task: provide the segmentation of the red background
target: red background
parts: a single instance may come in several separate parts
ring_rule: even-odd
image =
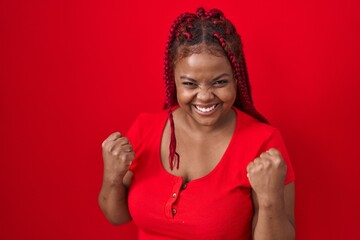
[[[359,170],[358,137],[360,133],[359,59],[360,53],[360,5],[357,0],[285,1],[281,0],[235,1],[205,1],[183,0],[155,2],[151,1],[92,1],[0,0],[0,98],[1,102],[0,135],[0,239],[135,239],[135,228],[133,224],[113,227],[100,212],[97,201],[102,175],[101,142],[114,130],[125,131],[140,111],[160,111],[163,101],[162,62],[165,43],[170,25],[177,15],[184,11],[195,11],[197,6],[218,7],[234,22],[243,38],[256,107],[283,133],[296,173],[296,209],[297,239],[356,239],[360,237],[358,226],[360,222],[359,193]]]

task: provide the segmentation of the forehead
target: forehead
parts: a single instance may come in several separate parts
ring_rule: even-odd
[[[205,51],[198,53],[194,53],[186,57],[184,57],[177,61],[174,66],[175,74],[183,74],[204,75],[208,75],[222,73],[231,73],[232,71],[231,65],[229,61],[225,56],[221,55],[215,55]]]

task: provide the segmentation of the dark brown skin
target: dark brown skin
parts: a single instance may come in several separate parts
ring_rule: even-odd
[[[248,177],[252,187],[252,193],[255,210],[254,212],[253,225],[253,239],[295,239],[294,206],[294,184],[292,183],[285,186],[283,185],[286,175],[286,166],[280,152],[276,149],[272,148],[262,154],[247,166]]]
[[[178,61],[175,65],[174,73],[177,92],[177,99],[180,107],[173,114],[176,128],[177,150],[181,157],[180,167],[171,171],[168,162],[170,129],[168,123],[164,130],[161,147],[161,156],[164,168],[170,173],[178,176],[182,176],[187,182],[204,176],[211,172],[221,159],[230,141],[235,128],[236,116],[232,108],[236,94],[236,83],[234,79],[231,66],[226,57],[220,56],[215,56],[204,51],[199,54],[193,54]],[[294,216],[294,184],[283,185],[286,174],[286,166],[280,152],[275,149],[270,149],[262,154],[247,166],[249,180],[253,189],[252,193],[255,210],[253,220],[253,239],[259,240],[282,239],[295,239]],[[104,177],[103,186],[99,196],[99,203],[104,213],[112,223],[118,224],[131,220],[127,206],[127,188],[130,182],[131,174],[128,170],[129,165],[133,158],[134,154],[127,140],[119,134],[112,134],[103,144],[104,168]],[[189,161],[196,158],[198,161]]]
[[[122,136],[119,132],[115,132],[108,137],[102,144],[104,167],[103,182],[98,201],[101,209],[110,222],[115,225],[124,223],[130,221],[131,219],[128,208],[127,201],[128,184],[127,186],[122,182],[130,177],[124,177],[130,173],[128,169],[135,155],[127,138]]]

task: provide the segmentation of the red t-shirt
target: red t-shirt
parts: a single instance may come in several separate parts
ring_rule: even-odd
[[[163,132],[167,119],[167,111],[157,114],[141,114],[136,120],[127,135],[133,147],[136,156],[130,168],[133,173],[128,198],[129,209],[133,220],[139,229],[139,240],[147,240],[183,239],[190,240],[210,240],[252,239],[252,225],[253,207],[251,195],[251,187],[246,175],[246,166],[263,152],[271,148],[277,148],[281,153],[287,165],[287,175],[284,185],[294,180],[294,173],[284,144],[281,136],[277,129],[269,125],[259,122],[248,115],[234,108],[237,114],[236,127],[229,145],[223,156],[215,168],[207,175],[184,184],[181,177],[172,175],[165,170],[162,164],[160,154],[160,146]]]

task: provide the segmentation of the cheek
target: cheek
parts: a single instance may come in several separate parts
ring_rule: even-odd
[[[223,89],[219,92],[218,93],[218,97],[220,98],[225,102],[232,102],[232,104],[235,100],[236,98],[236,89],[233,87],[228,87],[230,88]]]
[[[180,105],[180,102],[184,102],[191,101],[192,97],[193,99],[193,95],[192,91],[181,88],[178,88],[176,93],[177,95],[177,99]]]

